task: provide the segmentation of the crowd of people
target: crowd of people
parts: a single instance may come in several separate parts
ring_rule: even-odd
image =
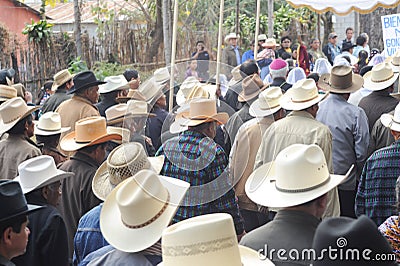
[[[321,50],[318,38],[309,41],[309,50],[301,40],[293,45],[290,36],[282,36],[280,44],[263,34],[257,36],[258,49],[256,54],[254,47],[243,53],[239,45],[239,36],[232,32],[225,37],[226,45],[222,54],[222,73],[227,80],[227,90],[223,90],[209,70],[210,55],[203,41],[197,42],[182,83],[173,88],[169,88],[171,76],[168,68],[159,68],[143,83],[137,70],[128,69],[119,75],[99,80],[91,70],[72,75],[67,69],[56,72],[53,80],[45,83],[34,103],[31,94],[20,84],[14,84],[14,70],[0,70],[0,201],[0,265],[169,265],[396,265],[400,260],[400,163],[400,97],[398,93],[400,52],[388,57],[368,45],[368,35],[360,34],[353,45],[353,29],[348,27],[344,41],[338,43],[336,33],[329,33],[327,44]],[[173,90],[173,112],[168,112],[169,90]]]

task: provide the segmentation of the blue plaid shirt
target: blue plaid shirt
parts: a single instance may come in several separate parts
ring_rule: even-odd
[[[186,130],[177,137],[170,139],[162,145],[156,155],[165,155],[164,164],[160,174],[163,175],[180,179],[189,182],[191,186],[185,196],[173,219],[174,223],[193,217],[205,214],[223,212],[231,214],[233,218],[237,235],[241,234],[244,229],[243,220],[239,213],[239,209],[233,186],[228,174],[228,159],[222,148],[211,139],[198,132],[190,130]]]
[[[363,169],[356,197],[356,204],[355,209],[357,217],[364,214],[371,218],[377,225],[382,224],[388,217],[398,214],[396,210],[396,194],[395,190],[397,178],[400,176],[400,141],[397,141],[389,146],[378,150],[371,155],[366,162]]]

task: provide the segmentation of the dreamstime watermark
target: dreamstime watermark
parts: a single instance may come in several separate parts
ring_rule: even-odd
[[[296,249],[292,249],[288,250],[284,249],[269,249],[267,244],[265,244],[264,249],[258,249],[259,259],[264,260],[268,259],[274,261],[322,261],[326,260],[337,261],[395,261],[397,256],[393,253],[385,254],[374,253],[373,250],[367,248],[362,250],[355,248],[347,248],[348,243],[347,239],[343,237],[339,237],[336,241],[336,247],[329,246],[318,251],[312,248],[300,250]]]

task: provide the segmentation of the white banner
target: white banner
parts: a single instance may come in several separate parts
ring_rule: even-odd
[[[392,56],[400,47],[400,14],[392,14],[394,15],[390,15],[382,16],[381,19],[382,23],[383,35],[384,46],[387,56]]]

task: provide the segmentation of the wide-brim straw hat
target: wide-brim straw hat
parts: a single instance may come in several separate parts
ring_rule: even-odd
[[[92,182],[92,189],[94,194],[100,199],[104,201],[111,191],[120,183],[126,179],[134,175],[141,170],[145,169],[152,170],[157,174],[159,174],[163,166],[164,160],[164,156],[151,157],[147,157],[146,153],[142,145],[136,142],[128,142],[130,143],[125,143],[115,148],[108,156],[105,162],[103,162],[94,175]]]
[[[0,102],[3,102],[9,99],[17,97],[17,91],[14,87],[5,85],[0,85]]]
[[[400,132],[400,105],[397,105],[394,112],[394,115],[390,114],[391,113],[383,114],[381,115],[380,119],[383,125],[388,128],[394,131]]]
[[[249,112],[251,116],[256,117],[263,117],[268,116],[273,114],[281,109],[280,102],[280,100],[282,96],[282,91],[280,87],[271,87],[266,90],[260,93],[258,99],[251,104]]]
[[[139,88],[139,92],[143,95],[148,103],[154,102],[156,100],[161,97],[163,93],[162,90],[162,85],[155,81],[154,77],[152,77],[141,84]]]
[[[130,100],[126,103],[122,103],[109,107],[105,112],[107,121],[107,125],[114,125],[123,122],[125,118],[130,117],[153,117],[157,116],[153,113],[149,113],[148,110],[148,106],[146,102],[145,101],[131,100]]]
[[[4,102],[0,107],[0,134],[4,133],[11,129],[14,126],[21,120],[29,115],[38,109],[40,107],[32,106],[28,106],[23,99],[19,97],[15,97]]]
[[[110,76],[105,78],[104,81],[107,83],[100,85],[99,86],[99,93],[102,94],[108,93],[114,91],[129,89],[129,85],[128,82],[123,75],[119,75],[117,76]]]
[[[215,266],[223,265],[236,266],[261,265],[274,265],[269,259],[261,260],[257,251],[251,249],[238,244],[232,216],[226,213],[212,213],[193,217],[172,225],[165,229],[162,235],[162,253],[163,261],[157,266],[187,266],[185,265],[200,266],[206,265]]]
[[[35,122],[34,133],[36,135],[40,135],[47,136],[59,134],[66,132],[70,130],[70,127],[61,127],[61,118],[59,114],[55,112],[46,112],[40,117],[38,122],[36,124]]]
[[[316,145],[294,144],[280,151],[275,161],[263,165],[256,169],[250,176],[246,183],[245,188],[246,193],[252,201],[263,206],[278,208],[297,206],[315,199],[323,195],[333,189],[348,177],[353,167],[349,169],[346,175],[336,175],[330,174],[322,149]]]
[[[53,76],[54,82],[51,89],[52,91],[56,91],[58,88],[59,87],[67,82],[72,79],[73,79],[73,74],[72,76],[68,69],[65,69],[58,72]]]
[[[53,157],[46,155],[42,155],[27,160],[18,165],[18,169],[19,175],[14,180],[19,182],[21,186],[22,190],[24,194],[28,193],[34,190],[45,186],[68,177],[74,176],[74,173],[70,172],[67,172],[57,169],[54,161]]]
[[[106,126],[106,121],[104,117],[94,116],[93,117],[89,117],[78,120],[75,124],[75,131],[71,132],[64,136],[60,143],[61,149],[65,151],[75,151],[85,147],[103,143],[113,140],[122,140],[122,135],[109,131]]]
[[[390,64],[386,62],[385,62],[375,65],[372,70],[368,72],[363,76],[364,80],[364,87],[368,88],[373,91],[377,91],[385,89],[391,85],[398,79],[399,73],[394,73]]]
[[[400,70],[400,50],[399,50],[392,56],[394,57],[390,58],[390,61],[389,61],[392,68],[393,72],[398,73]]]
[[[358,90],[362,87],[364,83],[364,79],[360,75],[352,73],[352,68],[348,66],[336,66],[331,69],[331,74],[323,74],[320,79],[318,84],[321,89],[332,92],[337,93],[350,93],[354,92]]]
[[[295,83],[282,97],[280,101],[281,107],[287,110],[303,110],[314,105],[315,104],[323,100],[329,93],[325,93],[319,94],[318,89],[314,80],[312,79],[304,79]]]
[[[164,85],[170,78],[170,74],[168,68],[164,67],[165,68],[161,68],[154,71],[153,77],[156,83]]]
[[[241,37],[235,33],[228,33],[230,34],[226,35],[224,39],[225,43],[228,43],[230,39],[238,39]]]
[[[176,95],[176,101],[179,106],[180,106],[186,102],[186,99],[189,94],[194,87],[200,84],[200,81],[196,78],[192,76],[190,76],[183,81]]]
[[[231,70],[232,78],[229,80],[228,85],[230,87],[236,84],[242,80],[244,78],[241,75],[240,66],[242,65],[238,65]]]
[[[267,39],[266,39],[264,43],[262,45],[263,48],[271,48],[280,46],[281,45],[277,44],[275,39],[273,38],[269,38]]]
[[[112,246],[121,251],[133,253],[141,251],[153,245],[161,238],[162,232],[169,224],[187,191],[190,185],[189,183],[175,178],[160,176],[150,170],[141,170],[135,175],[125,180],[112,190],[106,199],[103,205],[100,216],[100,228],[104,237]],[[141,241],[132,241],[133,239]]]
[[[135,90],[129,89],[128,94],[125,96],[120,96],[116,98],[116,101],[119,103],[125,103],[130,100],[135,100],[146,101],[146,99],[144,95],[138,90]]]
[[[238,96],[238,101],[241,102],[245,102],[253,99],[257,97],[261,91],[261,90],[264,86],[263,82],[258,74],[254,74],[252,75],[247,77],[243,79],[242,84],[243,89],[241,93]]]
[[[226,112],[217,113],[216,100],[210,99],[198,99],[200,100],[190,102],[190,108],[188,114],[183,114],[182,117],[186,119],[182,125],[185,126],[195,126],[199,125],[203,123],[215,121],[219,124],[224,124],[229,120],[229,116]]]

